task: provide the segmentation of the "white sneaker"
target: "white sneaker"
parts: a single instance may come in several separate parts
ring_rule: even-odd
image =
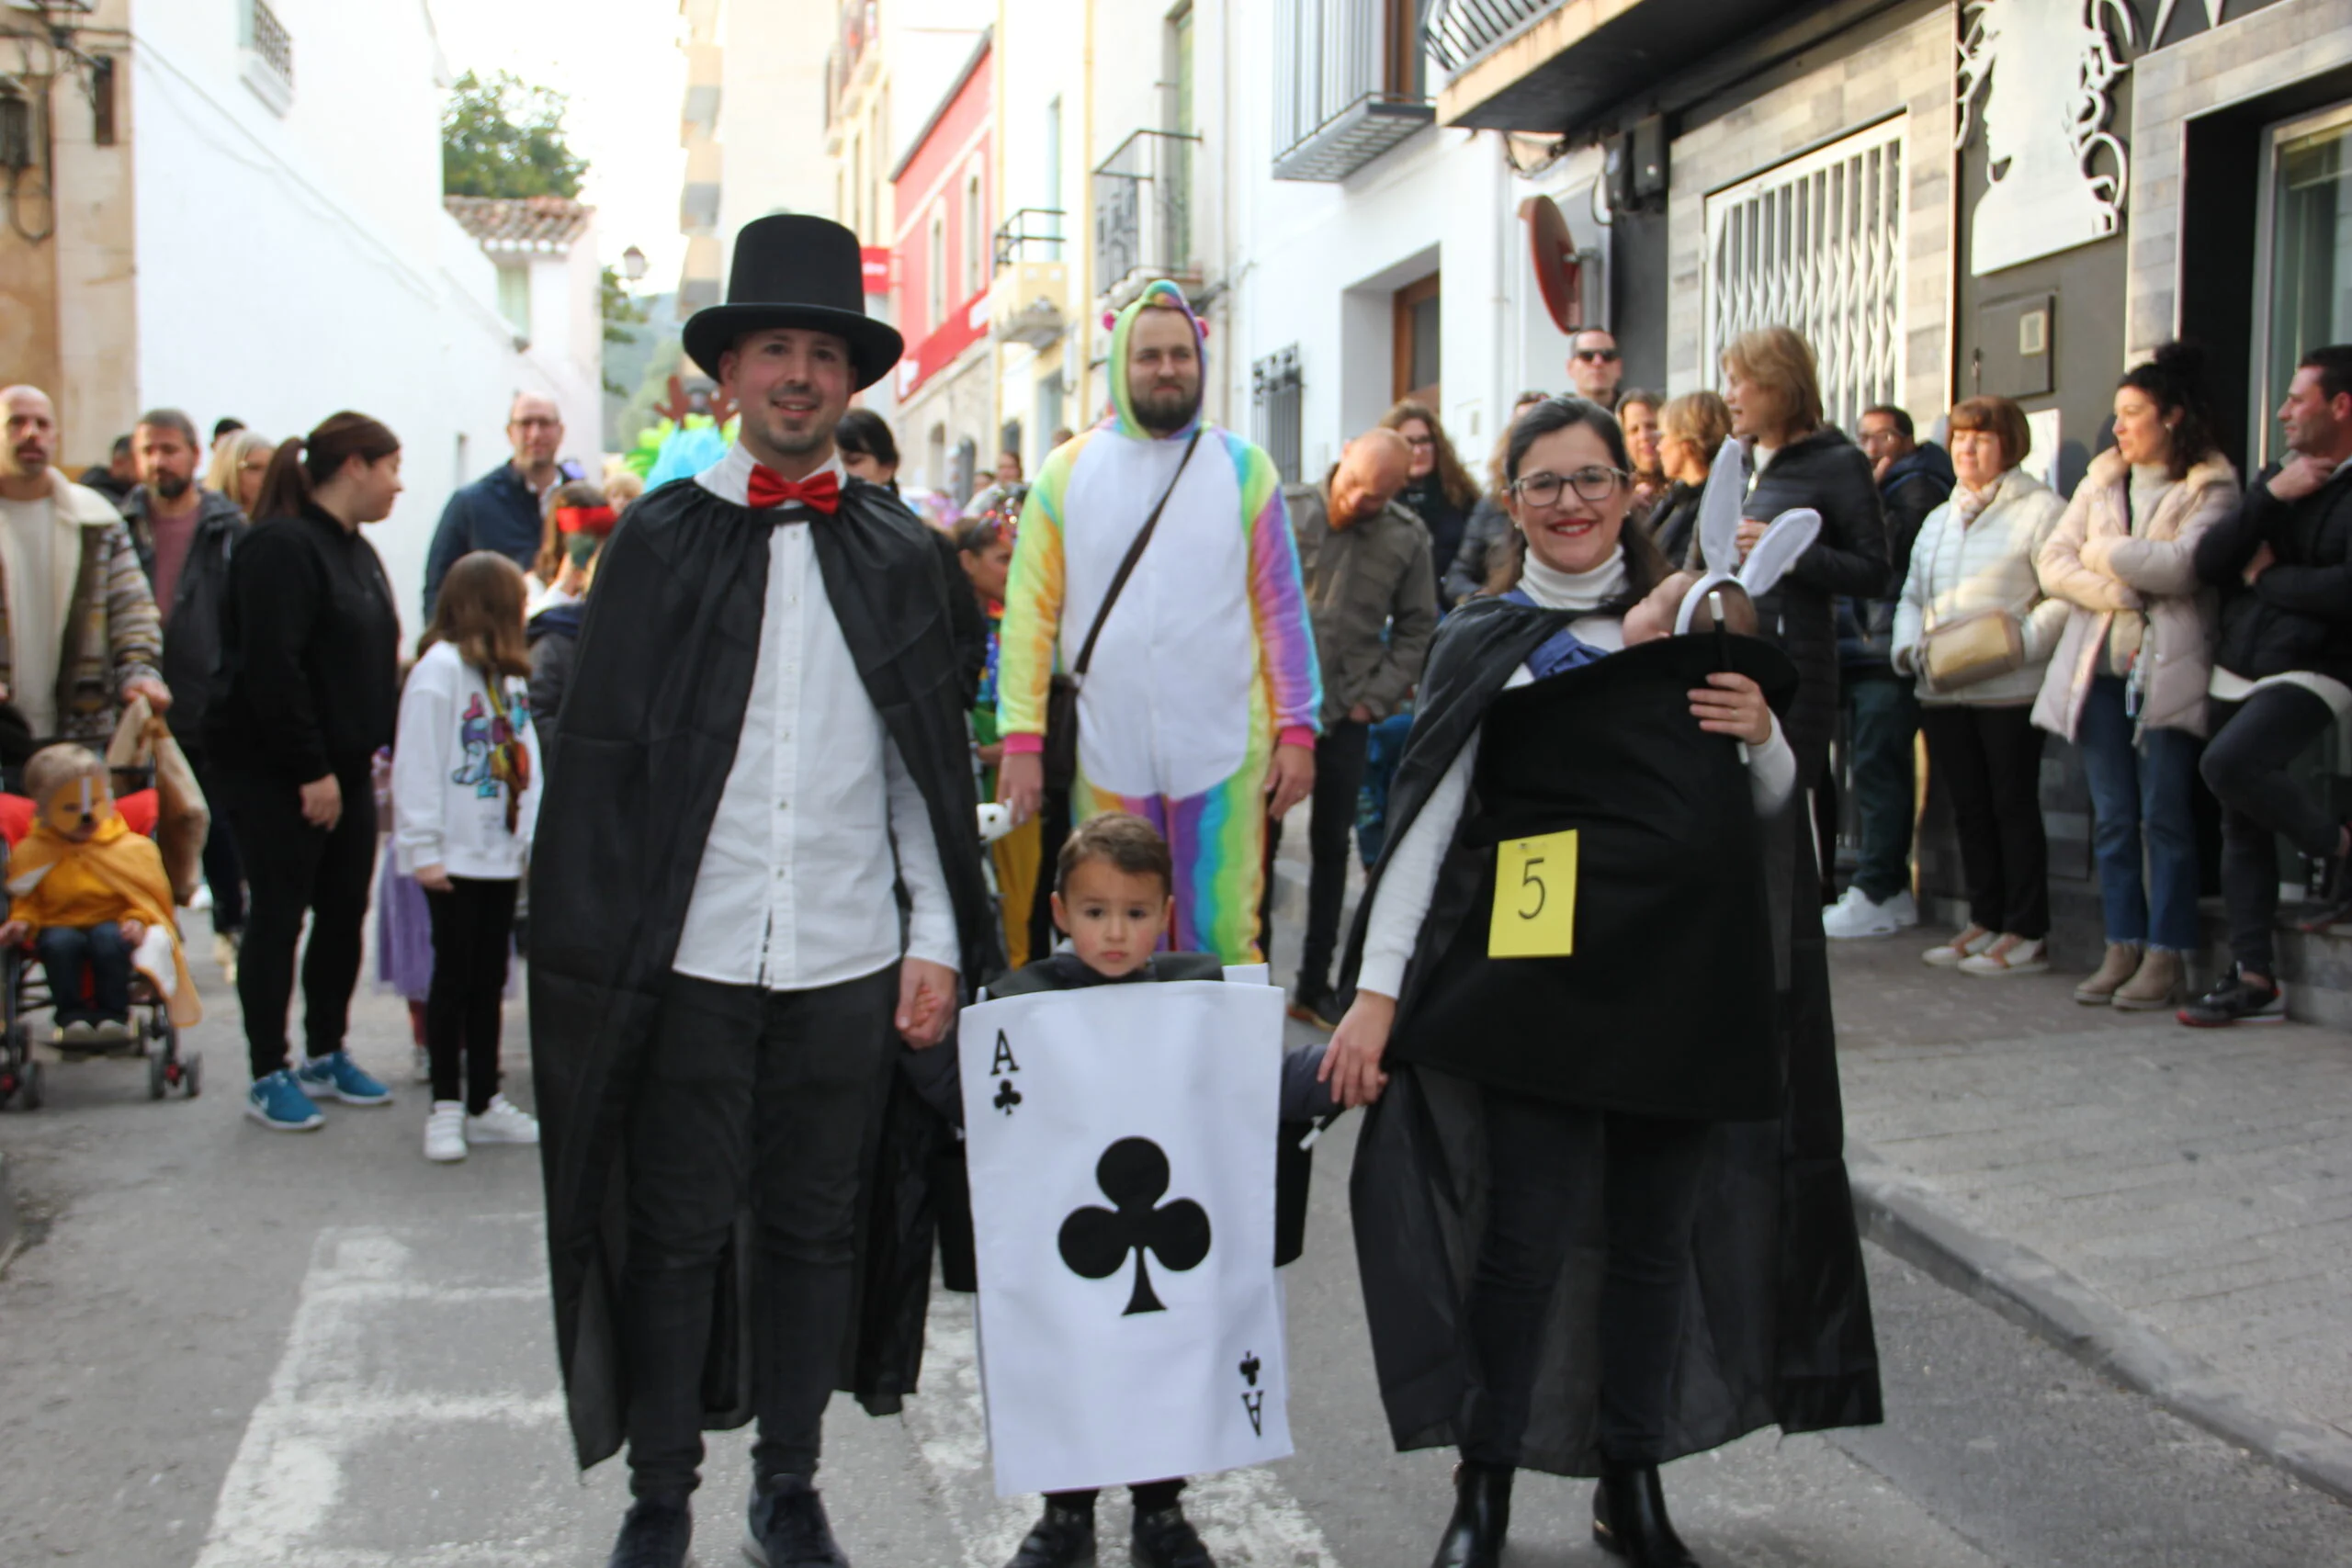
[[[424,1132],[424,1154],[428,1160],[439,1163],[462,1161],[468,1155],[467,1119],[462,1102],[435,1100],[433,1104]]]
[[[1911,929],[1919,923],[1918,910],[1912,893],[1905,887],[1900,890],[1880,907],[1893,916],[1902,929]]]
[[[1983,928],[1965,928],[1947,942],[1924,951],[1922,960],[1930,966],[1956,968],[1970,957],[1981,954],[1993,945],[1997,934]]]
[[[207,911],[212,908],[214,905],[213,896],[208,883],[199,882],[198,888],[187,906],[189,909],[197,911]]]
[[[1894,935],[1905,924],[1898,917],[1896,899],[1910,903],[1908,892],[1900,893],[1883,903],[1871,901],[1858,886],[1849,886],[1837,903],[1823,912],[1824,935],[1831,940],[1851,940]]]
[[[493,1097],[484,1113],[466,1117],[466,1136],[469,1142],[537,1145],[539,1141],[539,1127],[536,1118],[511,1103],[502,1093]]]
[[[1983,952],[1965,958],[1956,966],[1963,974],[1978,977],[1991,977],[2043,973],[2049,969],[2046,941],[2041,939],[2026,940],[2012,934],[2004,934]]]

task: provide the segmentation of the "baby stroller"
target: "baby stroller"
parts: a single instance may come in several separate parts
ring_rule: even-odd
[[[130,1026],[125,1036],[90,1039],[51,1039],[47,1029],[36,1032],[34,1015],[55,1007],[49,982],[28,943],[0,947],[0,1110],[14,1105],[31,1111],[44,1104],[44,1061],[79,1062],[99,1057],[144,1059],[151,1100],[162,1100],[175,1088],[192,1100],[201,1091],[201,1054],[181,1052],[177,1028],[170,1017],[165,999],[145,976],[133,972]],[[133,832],[153,837],[160,813],[156,791],[150,785],[117,796],[117,807]],[[11,850],[30,830],[35,808],[31,799],[0,794],[0,834]],[[0,920],[6,918],[6,893],[0,886]]]

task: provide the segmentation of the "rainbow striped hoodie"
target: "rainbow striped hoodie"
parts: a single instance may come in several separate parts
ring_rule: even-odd
[[[1181,799],[1205,793],[1269,754],[1274,742],[1311,744],[1318,726],[1320,682],[1295,549],[1272,459],[1253,443],[1222,428],[1203,424],[1201,442],[1170,499],[1152,539],[1104,624],[1080,697],[1080,768],[1091,787],[1125,795]],[[1041,742],[1050,675],[1074,661],[1122,558],[1176,471],[1194,426],[1157,437],[1136,420],[1128,389],[1130,343],[1137,317],[1152,307],[1181,310],[1200,342],[1206,334],[1177,286],[1157,280],[1115,319],[1108,370],[1115,404],[1111,416],[1050,454],[1030,491],[1020,525],[1001,629],[999,719],[1009,750],[1035,750]]]

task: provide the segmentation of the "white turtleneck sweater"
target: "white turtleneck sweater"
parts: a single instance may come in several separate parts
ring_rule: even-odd
[[[1396,842],[1375,894],[1356,983],[1358,989],[1396,998],[1433,897],[1438,874],[1460,824],[1483,730],[1472,733],[1403,837]],[[1590,611],[1623,592],[1626,571],[1622,552],[1601,567],[1583,575],[1555,571],[1530,554],[1520,586],[1537,605],[1551,609]],[[1795,760],[1775,716],[1770,741],[1747,750],[1754,801],[1759,816],[1773,813],[1788,799],[1795,782]],[[1623,648],[1622,619],[1588,614],[1573,623],[1574,635],[1586,645],[1611,654]],[[1532,671],[1522,663],[1505,682],[1506,691],[1532,682]]]

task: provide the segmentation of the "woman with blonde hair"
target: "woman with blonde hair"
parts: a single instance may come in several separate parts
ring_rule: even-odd
[[[1652,536],[1668,560],[1678,567],[1697,567],[1695,527],[1700,498],[1717,451],[1732,432],[1730,411],[1717,393],[1703,389],[1671,398],[1657,412],[1657,457],[1668,485],[1647,519]]]
[[[241,428],[227,434],[217,446],[204,481],[205,487],[229,498],[252,520],[275,446],[264,436],[252,429]]]

